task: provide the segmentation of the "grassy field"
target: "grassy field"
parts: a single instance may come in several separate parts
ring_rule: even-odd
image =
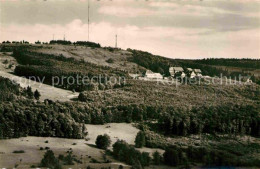
[[[11,168],[16,166],[14,165],[18,165],[17,168],[29,168],[33,165],[37,166],[40,162],[46,150],[39,150],[42,148],[48,147],[55,152],[55,156],[61,155],[59,154],[65,155],[68,150],[72,149],[75,156],[79,159],[83,161],[83,164],[76,164],[72,166],[64,166],[64,168],[83,168],[89,165],[94,168],[109,167],[109,166],[113,167],[118,168],[119,165],[123,165],[125,169],[130,167],[116,160],[109,156],[106,157],[113,162],[109,163],[101,163],[104,161],[103,158],[104,150],[99,149],[95,147],[95,142],[97,135],[104,134],[108,134],[111,138],[112,141],[111,146],[118,139],[123,139],[130,144],[134,144],[134,140],[136,135],[139,130],[131,124],[121,123],[111,123],[104,125],[86,125],[88,133],[89,133],[86,139],[70,139],[47,137],[24,137],[13,139],[0,140],[0,166],[2,167]],[[141,148],[137,149],[144,152],[148,152],[151,154],[156,151],[163,153],[164,151],[160,149],[145,148]],[[100,164],[91,163],[90,160],[93,158],[101,162]],[[24,153],[12,153],[18,150],[24,150]],[[166,166],[160,166],[164,168]]]
[[[42,101],[46,99],[49,99],[54,101],[58,100],[59,101],[69,101],[74,98],[76,98],[79,94],[79,93],[54,87],[49,85],[44,84],[25,78],[14,75],[14,69],[17,64],[16,60],[12,57],[11,56],[10,57],[11,53],[8,53],[0,52],[0,76],[7,78],[12,79],[18,83],[19,83],[21,87],[26,88],[27,86],[31,86],[33,91],[37,90],[36,89],[40,92],[41,95],[40,100]],[[9,64],[13,64],[13,67],[9,69],[8,66]],[[8,60],[8,64],[4,64],[2,63],[6,60]]]

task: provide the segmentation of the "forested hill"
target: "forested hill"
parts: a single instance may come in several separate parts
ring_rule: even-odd
[[[22,47],[29,51],[38,53],[43,54],[55,55],[59,56],[61,55],[67,58],[73,58],[77,60],[92,63],[96,65],[108,67],[131,73],[144,73],[146,68],[159,73],[165,76],[169,76],[169,67],[174,66],[182,66],[186,71],[186,68],[201,69],[203,75],[214,76],[220,76],[221,73],[224,76],[229,76],[233,78],[239,75],[246,76],[252,76],[252,80],[260,85],[260,59],[233,59],[213,58],[197,60],[173,59],[168,58],[152,54],[148,52],[132,49],[123,50],[118,48],[95,46],[87,44],[87,45],[77,42],[79,43],[65,45],[63,44],[17,44],[0,44],[0,51],[5,52],[11,52],[18,47]]]
[[[260,59],[232,59],[214,58],[207,58],[209,59],[195,60],[194,62],[202,64],[210,65],[227,66],[243,68],[256,69],[260,69]]]
[[[252,76],[252,80],[260,84],[260,59],[216,59],[212,58],[210,59],[194,60],[176,59],[172,59],[163,57],[139,50],[126,49],[132,53],[132,57],[127,60],[133,62],[137,64],[153,71],[158,72],[167,76],[169,75],[169,66],[180,66],[186,69],[186,68],[201,69],[203,75],[214,76],[220,76],[221,73],[224,76],[229,76],[234,77],[239,75],[246,76]]]

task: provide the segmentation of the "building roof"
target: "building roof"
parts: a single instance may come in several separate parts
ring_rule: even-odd
[[[195,73],[201,73],[201,70],[199,69],[194,69]]]
[[[155,72],[150,71],[152,70],[148,70],[147,69],[146,74],[153,74]]]
[[[193,71],[193,69],[191,68],[187,68],[188,71]]]
[[[176,71],[184,71],[182,67],[170,67],[169,71],[170,70],[171,71],[175,70]]]

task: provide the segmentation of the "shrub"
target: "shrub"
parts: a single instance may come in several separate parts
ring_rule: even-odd
[[[86,94],[85,96],[82,92],[81,92],[78,97],[78,100],[82,102],[86,102],[87,100]]]
[[[107,63],[114,63],[114,60],[112,58],[108,58],[110,59],[106,60]]]
[[[67,156],[65,156],[63,160],[65,165],[74,165],[73,160],[72,151],[70,151]]]
[[[145,146],[145,135],[143,131],[139,131],[135,139],[135,147],[140,148],[144,146]]]
[[[102,149],[106,149],[110,146],[111,142],[111,141],[110,137],[106,134],[102,135],[97,136],[96,141],[97,142],[95,142],[98,148]]]
[[[13,153],[25,153],[25,151],[23,150],[17,150],[13,151]]]
[[[59,160],[55,157],[53,152],[52,150],[48,150],[44,155],[43,159],[41,160],[40,167],[45,167],[53,169],[60,169],[62,168],[60,162],[59,164]]]

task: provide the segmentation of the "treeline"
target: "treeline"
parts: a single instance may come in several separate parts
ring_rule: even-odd
[[[255,106],[247,105],[236,105],[238,104],[230,105],[206,106],[198,106],[194,107],[190,110],[186,110],[179,108],[175,108],[171,106],[155,106],[139,104],[130,104],[128,105],[122,105],[106,107],[96,108],[98,107],[92,108],[97,112],[89,116],[92,118],[88,120],[95,124],[102,124],[112,122],[139,122],[153,120],[158,120],[158,123],[154,124],[156,128],[162,132],[167,135],[176,135],[183,136],[191,134],[199,134],[203,133],[218,134],[218,133],[225,134],[230,134],[234,135],[239,134],[245,134],[260,137],[260,111],[259,107]],[[86,100],[91,99],[86,96]]]
[[[75,45],[85,46],[97,48],[100,48],[102,46],[98,43],[97,43],[86,41],[79,41],[72,43]]]
[[[29,44],[29,42],[27,41],[22,40],[24,41],[11,41],[13,42],[7,41],[3,41],[2,44],[12,44],[10,43],[15,44]]]
[[[196,63],[211,65],[226,66],[236,67],[254,69],[259,69],[260,67],[260,60],[258,59],[231,59],[213,58],[206,58],[208,59],[195,60]]]
[[[161,74],[166,76],[170,76],[169,69],[170,66],[175,66],[180,65],[178,61],[176,60],[166,58],[159,56],[153,55],[150,53],[142,51],[130,49],[128,49],[126,50],[132,53],[132,57],[130,58],[129,59],[130,62],[133,62],[137,64],[153,71],[154,72],[156,72],[161,73]]]
[[[70,44],[76,45],[85,46],[97,48],[99,48],[102,46],[98,43],[86,41],[78,41],[74,42],[63,40],[51,40],[49,44],[55,44],[68,45],[72,45]]]
[[[15,70],[15,74],[20,76],[24,76],[28,78],[33,76],[42,79],[44,79],[44,83],[58,87],[77,91],[81,91],[99,89],[107,89],[112,88],[114,84],[109,82],[113,81],[109,78],[116,78],[116,84],[120,84],[124,81],[119,81],[120,77],[128,77],[126,72],[108,67],[100,66],[91,63],[87,63],[83,61],[79,61],[73,58],[66,58],[62,55],[58,56],[31,52],[25,50],[17,49],[19,50],[14,50],[13,55],[16,59],[19,64]],[[56,81],[53,80],[55,76]]]

